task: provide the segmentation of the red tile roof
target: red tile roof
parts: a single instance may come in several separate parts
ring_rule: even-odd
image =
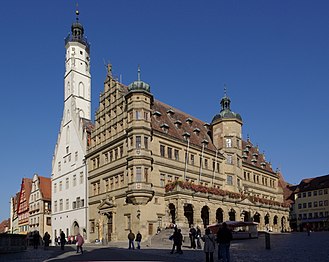
[[[40,181],[39,186],[42,196],[44,200],[51,200],[51,179],[46,177],[38,176]]]
[[[329,175],[324,175],[326,176],[323,176],[312,178],[303,179],[297,187],[295,191],[296,193],[299,192],[303,192],[313,190],[321,189],[325,188],[329,188]]]

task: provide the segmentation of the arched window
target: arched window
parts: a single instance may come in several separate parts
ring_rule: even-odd
[[[83,83],[81,81],[79,84],[78,92],[78,96],[83,97],[85,97],[85,87]]]

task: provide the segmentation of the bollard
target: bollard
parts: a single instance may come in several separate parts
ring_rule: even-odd
[[[266,249],[270,249],[270,234],[267,232],[265,232],[265,245]]]

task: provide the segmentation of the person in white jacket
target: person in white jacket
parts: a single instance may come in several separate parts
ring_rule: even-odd
[[[202,238],[202,239],[204,242],[204,250],[206,257],[206,262],[212,262],[214,261],[213,256],[215,249],[216,244],[215,240],[215,236],[212,234],[210,229],[206,227],[205,234]]]

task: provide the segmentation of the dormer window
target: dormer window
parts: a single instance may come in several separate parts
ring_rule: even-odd
[[[209,140],[204,139],[202,142],[202,144],[205,145],[203,146],[207,148],[209,142],[207,141]]]
[[[250,146],[252,145],[248,144],[247,143],[246,148],[250,149],[252,147]]]
[[[254,164],[256,164],[257,160],[258,159],[253,158],[252,160],[251,158],[251,162]]]
[[[166,133],[168,132],[169,128],[168,124],[165,123],[160,126],[162,130]]]
[[[247,146],[243,151],[245,153],[246,153],[247,156],[249,152],[249,148]]]
[[[187,132],[186,132],[183,134],[184,140],[188,140],[190,136],[191,135]]]
[[[195,128],[193,131],[195,135],[196,134],[198,136],[200,132],[200,129],[199,128]]]
[[[208,132],[209,130],[210,124],[208,123],[204,123],[204,125],[203,125]]]
[[[174,110],[170,108],[170,109],[167,110],[167,112],[168,116],[173,117],[174,113],[175,114]]]
[[[252,154],[255,159],[259,158],[258,157],[258,153],[254,153]]]
[[[246,152],[244,152],[242,156],[243,159],[247,159],[247,157],[248,157]]]
[[[183,123],[179,120],[176,120],[174,123],[176,127],[176,128],[180,128],[182,124]]]
[[[261,162],[261,164],[260,164],[262,168],[265,168],[266,167],[266,163],[265,162]]]
[[[187,118],[186,121],[189,125],[191,125],[193,121],[191,118]]]
[[[155,111],[151,114],[154,115],[155,119],[158,120],[160,119],[158,118],[160,118],[162,114],[158,111]]]

